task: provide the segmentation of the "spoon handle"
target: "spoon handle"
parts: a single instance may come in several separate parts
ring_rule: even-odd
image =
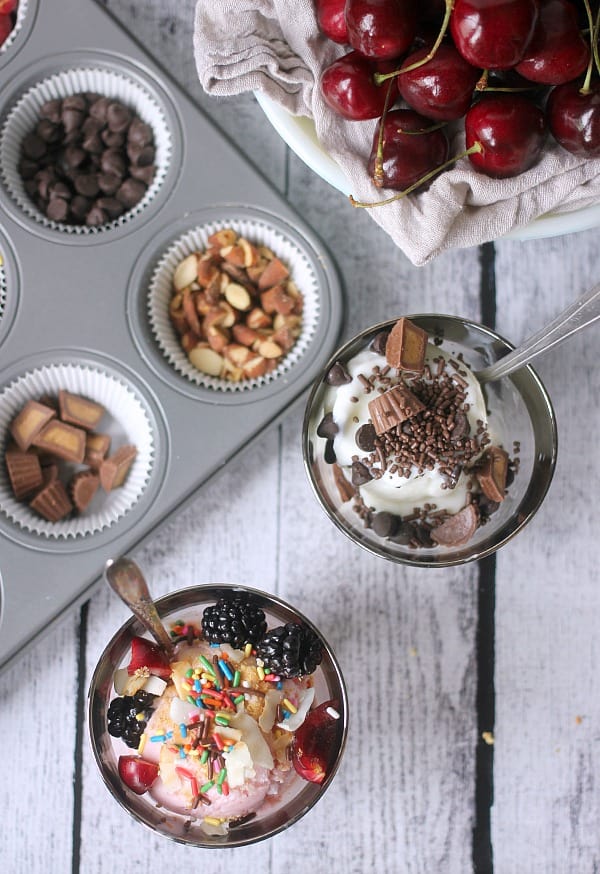
[[[594,323],[600,316],[600,283],[584,294],[562,312],[558,317],[527,340],[516,349],[495,363],[481,370],[477,371],[476,375],[480,382],[486,382],[508,375],[528,363],[536,357],[569,337],[580,330]]]
[[[121,557],[115,560],[110,559],[106,564],[104,574],[106,581],[116,594],[123,600],[165,651],[170,654],[173,650],[173,644],[159,616],[154,603],[150,595],[146,581],[140,569],[136,563],[127,557]]]

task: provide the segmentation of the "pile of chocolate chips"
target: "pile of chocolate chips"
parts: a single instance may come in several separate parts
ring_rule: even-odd
[[[101,226],[114,220],[137,205],[144,196],[155,175],[155,148],[152,128],[121,102],[98,94],[87,92],[48,101],[41,106],[35,128],[21,142],[19,169],[27,194],[42,213],[55,222],[74,225]]]

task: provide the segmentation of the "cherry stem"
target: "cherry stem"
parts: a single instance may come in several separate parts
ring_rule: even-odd
[[[409,136],[413,135],[417,136],[427,134],[443,128],[447,126],[447,121],[443,121],[432,125],[426,128],[422,128],[417,130],[406,130],[400,126],[395,129],[397,133]]]
[[[588,19],[590,36],[590,57],[584,81],[579,93],[585,95],[590,94],[590,86],[594,63],[599,74],[600,72],[600,60],[598,54],[597,38],[598,36],[598,29],[600,25],[600,6],[599,8],[595,24],[594,22],[590,5],[589,0],[583,0],[586,13]]]
[[[489,73],[489,69],[484,69],[482,74],[475,86],[475,91],[483,91],[487,89]]]
[[[349,196],[350,203],[357,208],[369,208],[386,205],[397,201],[407,196],[439,173],[455,163],[462,158],[475,153],[483,153],[483,145],[479,142],[475,142],[470,148],[451,158],[426,174],[406,189],[384,200],[375,202],[362,202],[356,201],[352,195]]]
[[[430,50],[425,57],[407,66],[387,74],[379,73],[375,73],[374,78],[375,82],[379,85],[387,80],[418,68],[432,60],[436,53],[442,41],[448,27],[451,15],[454,5],[454,0],[445,0],[445,10],[444,19],[435,42]]]
[[[383,167],[384,131],[386,118],[389,106],[394,83],[393,81],[389,81],[388,87],[384,104],[383,112],[380,120],[380,124],[376,157],[374,164],[373,179],[375,186],[381,188],[384,182]]]

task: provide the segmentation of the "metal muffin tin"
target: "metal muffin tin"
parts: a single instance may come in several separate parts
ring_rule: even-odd
[[[168,165],[153,199],[120,226],[80,233],[48,226],[19,205],[0,166],[0,370],[0,414],[3,394],[19,379],[37,369],[67,363],[100,370],[125,384],[142,403],[152,431],[153,456],[146,487],[132,509],[95,533],[71,537],[43,536],[17,523],[0,507],[0,671],[66,611],[89,597],[108,558],[134,550],[197,494],[197,490],[286,412],[313,382],[336,346],[342,323],[342,291],[335,264],[319,239],[291,207],[104,9],[91,0],[27,0],[18,32],[0,58],[0,131],[23,95],[39,83],[65,70],[99,68],[116,72],[141,86],[159,106],[170,136]],[[145,292],[157,261],[173,241],[201,220],[232,221],[240,214],[270,223],[302,249],[317,278],[319,319],[308,346],[287,371],[265,384],[241,392],[223,392],[192,384],[166,361],[150,329]]]

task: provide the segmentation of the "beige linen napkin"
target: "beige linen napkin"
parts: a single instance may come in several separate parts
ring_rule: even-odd
[[[248,91],[262,91],[293,114],[313,118],[320,143],[342,168],[358,201],[377,201],[394,192],[377,190],[368,177],[366,166],[377,121],[351,122],[340,118],[323,102],[319,86],[320,73],[330,62],[347,51],[319,34],[312,0],[198,0],[194,36],[195,58],[200,81],[207,94],[226,96]],[[568,212],[600,202],[600,160],[581,160],[568,153],[549,137],[542,160],[528,171],[513,179],[493,180],[475,171],[465,157],[452,169],[440,175],[426,192],[412,195],[392,204],[368,210],[373,218],[416,265],[423,265],[446,249],[467,247],[497,238],[547,212]],[[451,143],[451,155],[464,148],[464,136],[458,132]],[[348,203],[349,222],[354,207]]]

